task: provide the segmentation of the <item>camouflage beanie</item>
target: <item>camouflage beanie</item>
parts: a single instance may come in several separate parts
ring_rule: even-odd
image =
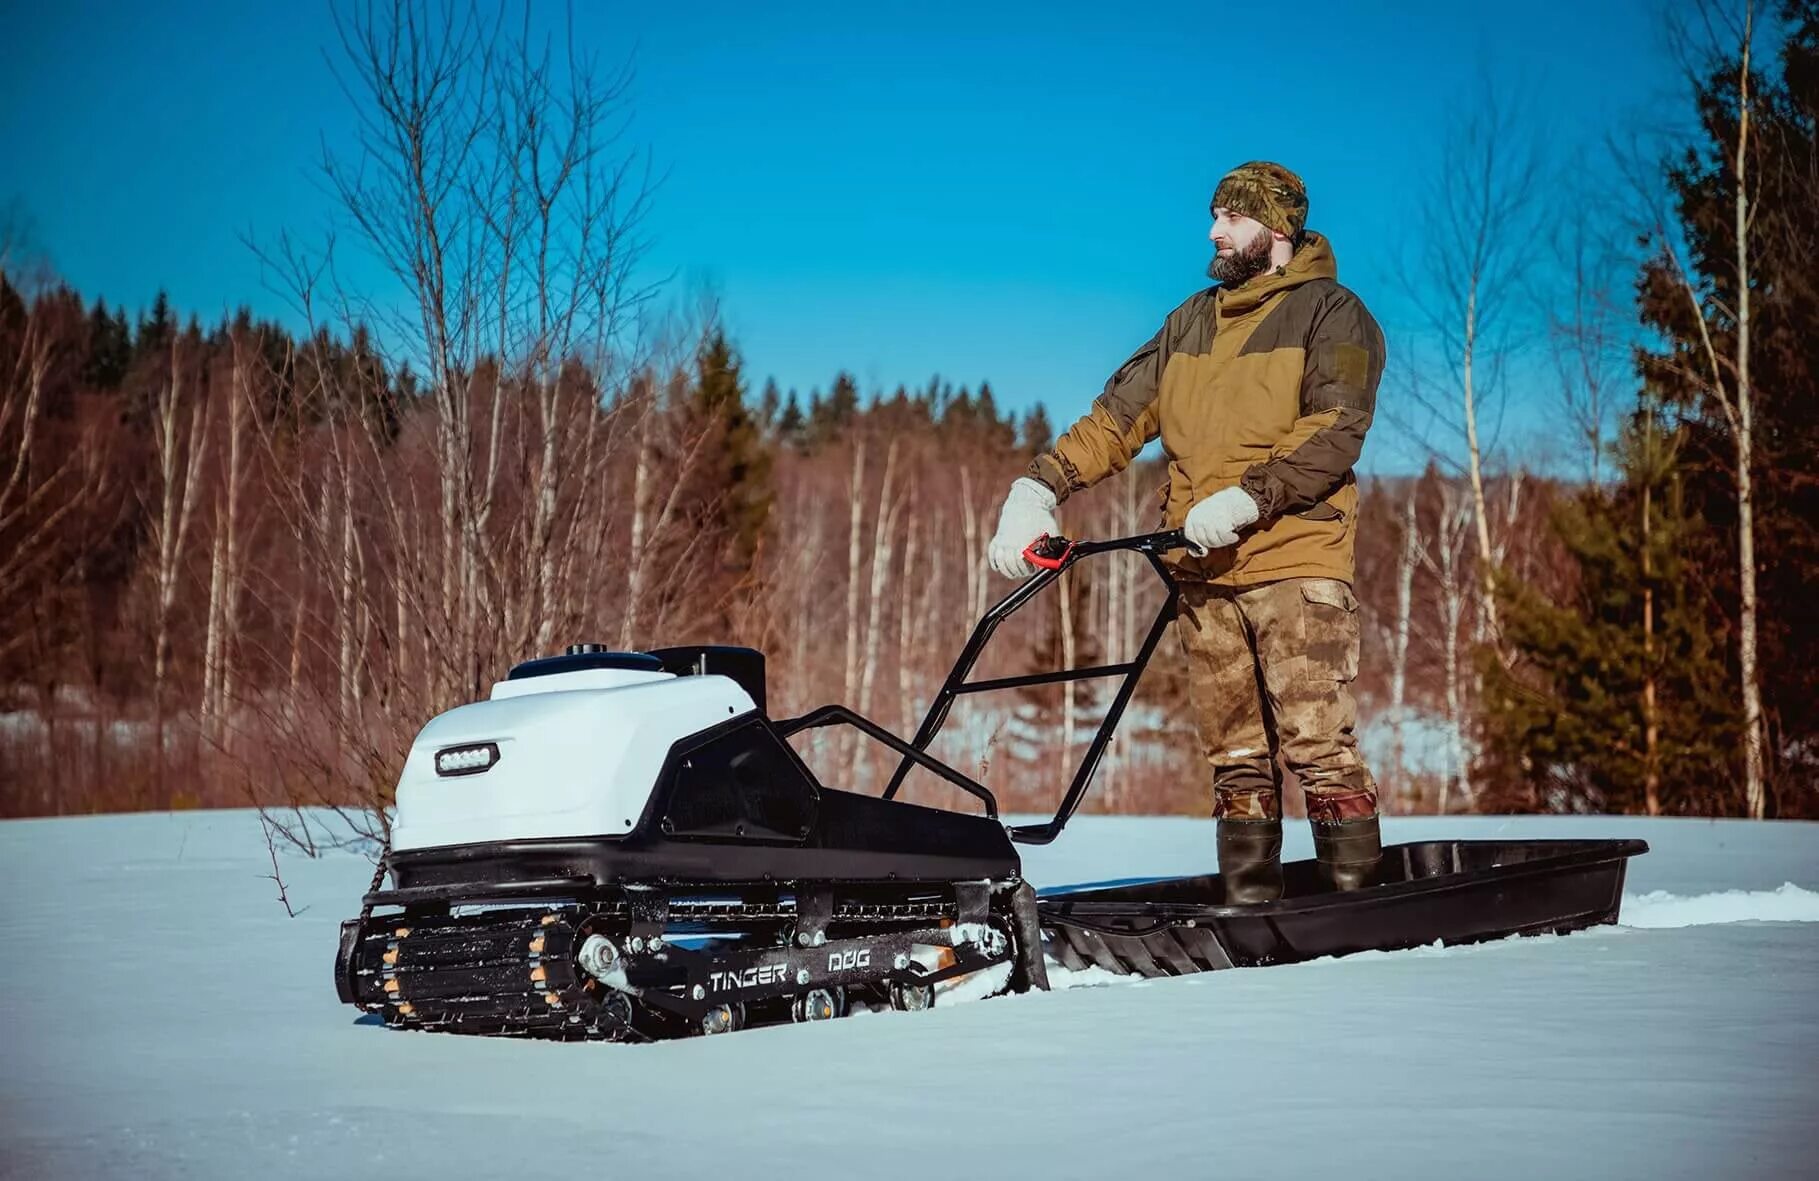
[[[1305,185],[1298,176],[1280,165],[1265,161],[1252,161],[1239,166],[1224,176],[1215,190],[1212,204],[1252,218],[1269,228],[1292,239],[1299,236],[1306,224],[1308,201]]]

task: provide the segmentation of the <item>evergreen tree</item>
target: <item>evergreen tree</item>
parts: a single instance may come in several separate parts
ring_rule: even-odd
[[[781,406],[781,397],[775,378],[767,378],[761,398],[757,421],[761,430],[768,433],[774,429]]]
[[[941,398],[941,422],[944,429],[955,434],[970,435],[977,429],[978,419],[976,409],[968,389],[963,385],[956,394],[951,384],[943,384]]]
[[[792,388],[787,396],[782,410],[776,421],[775,434],[778,444],[798,447],[802,445],[806,421],[796,390]]]
[[[1032,456],[1053,446],[1054,440],[1053,428],[1045,408],[1039,401],[1025,416],[1022,422],[1020,450]]]
[[[975,404],[975,411],[979,428],[988,442],[995,447],[1010,449],[1016,446],[1017,439],[1013,416],[1000,419],[994,395],[988,380],[981,384]]]
[[[138,322],[133,342],[132,363],[135,369],[148,358],[155,358],[154,364],[167,362],[169,346],[176,335],[176,322],[172,314],[167,294],[160,290],[155,297],[149,315],[142,315]]]
[[[125,342],[125,350],[129,367],[131,362],[133,335],[132,327],[127,317],[124,305],[115,308],[109,334],[116,340]]]
[[[386,372],[383,360],[374,345],[370,331],[363,322],[355,325],[352,341],[347,349],[341,350],[344,368],[348,373],[354,407],[366,429],[388,444],[396,440],[402,425],[399,400]]]
[[[1819,212],[1819,35],[1819,2],[1788,0],[1774,29],[1786,36],[1775,55],[1759,52],[1754,60],[1769,67],[1752,80],[1750,190],[1751,377],[1754,427],[1753,498],[1759,629],[1758,673],[1763,703],[1765,768],[1771,813],[1819,815],[1819,692],[1819,630],[1809,618],[1814,572],[1819,564],[1819,387]],[[1684,491],[1690,515],[1709,523],[1688,560],[1700,574],[1713,629],[1729,633],[1741,615],[1734,438],[1725,410],[1711,390],[1708,346],[1729,366],[1736,355],[1737,260],[1736,225],[1737,60],[1710,61],[1697,96],[1700,135],[1666,171],[1684,246],[1681,261],[1711,308],[1709,346],[1672,259],[1651,259],[1640,279],[1640,306],[1644,324],[1666,347],[1642,356],[1649,389],[1685,421]],[[1733,692],[1738,684],[1735,653],[1729,653]]]
[[[772,503],[771,460],[759,425],[745,405],[740,360],[722,331],[716,331],[698,350],[694,405],[710,435],[704,472],[715,513],[728,535],[728,560],[741,574],[749,568],[761,541]]]
[[[124,379],[132,359],[132,338],[122,310],[110,315],[103,300],[97,299],[88,318],[87,349],[82,375],[84,385],[97,390],[116,390]]]
[[[913,400],[921,419],[932,423],[938,420],[939,412],[936,403],[938,388],[932,383],[928,387],[914,395]]]
[[[29,310],[23,296],[10,282],[4,272],[0,272],[0,333],[9,338],[21,333],[24,329]]]
[[[396,376],[397,401],[401,409],[410,407],[423,395],[419,378],[407,360],[401,366]]]
[[[827,398],[812,400],[805,435],[806,445],[811,449],[819,448],[842,437],[858,416],[860,395],[856,382],[849,373],[843,371],[836,376]]]
[[[1638,416],[1618,445],[1620,480],[1615,486],[1586,488],[1551,514],[1550,528],[1577,566],[1578,580],[1558,602],[1531,586],[1505,577],[1500,586],[1506,644],[1518,659],[1509,667],[1487,652],[1482,658],[1487,760],[1501,792],[1519,783],[1524,791],[1487,803],[1565,811],[1721,812],[1735,809],[1738,714],[1718,635],[1695,590],[1688,554],[1697,550],[1706,527],[1689,511],[1678,457],[1684,436],[1663,431],[1651,406]]]

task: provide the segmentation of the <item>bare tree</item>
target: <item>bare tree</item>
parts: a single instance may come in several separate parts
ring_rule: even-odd
[[[1627,349],[1633,337],[1632,283],[1636,261],[1620,253],[1599,227],[1621,225],[1621,219],[1606,214],[1589,194],[1573,201],[1560,233],[1551,236],[1556,265],[1566,278],[1567,300],[1547,300],[1549,343],[1563,410],[1586,445],[1586,475],[1594,485],[1602,483],[1608,422],[1629,360]]]
[[[288,703],[296,743],[313,751],[296,771],[316,797],[356,779],[369,806],[383,806],[410,725],[480,692],[497,671],[583,628],[634,640],[672,624],[669,614],[685,601],[695,537],[688,501],[706,433],[662,387],[686,382],[681,364],[656,364],[641,314],[653,291],[635,278],[645,246],[639,227],[652,187],[645,156],[626,146],[628,69],[602,69],[562,26],[546,37],[534,8],[431,8],[397,2],[336,8],[337,75],[357,117],[352,143],[327,143],[321,169],[349,230],[312,251],[285,239],[260,254],[284,280],[312,335],[298,383],[296,421],[261,429],[262,459],[275,471],[276,509],[302,560],[287,584],[264,578],[258,593],[268,611],[290,622],[289,684],[322,699]],[[337,285],[337,260],[353,250],[377,262],[405,295],[388,303]],[[636,464],[615,463],[627,441]]]
[[[106,489],[109,467],[102,443],[86,426],[78,438],[54,451],[46,445],[45,406],[54,369],[66,343],[43,301],[34,301],[14,334],[0,334],[0,605],[20,604],[66,547],[68,529],[73,520]],[[0,630],[0,658],[31,641],[32,628],[9,625]]]
[[[866,440],[862,434],[854,446],[850,483],[848,489],[849,522],[846,571],[845,668],[842,688],[844,700],[856,700],[861,663],[860,632],[862,549],[865,495]],[[848,737],[848,767],[856,769],[861,736],[856,732]]]
[[[1475,582],[1479,632],[1492,644],[1500,644],[1494,588],[1495,555],[1486,492],[1489,440],[1485,437],[1483,414],[1488,397],[1497,389],[1502,362],[1512,342],[1511,308],[1530,259],[1528,248],[1539,168],[1535,147],[1524,135],[1515,112],[1487,88],[1479,103],[1456,120],[1447,135],[1442,164],[1423,207],[1425,263],[1409,272],[1418,278],[1413,292],[1455,375],[1456,418],[1416,389],[1416,398],[1428,404],[1440,421],[1455,422],[1463,445],[1477,555]]]
[[[1401,507],[1396,570],[1396,596],[1393,623],[1384,639],[1390,655],[1390,685],[1389,722],[1391,730],[1390,787],[1386,795],[1402,790],[1407,778],[1406,754],[1408,659],[1413,610],[1413,584],[1415,572],[1424,552],[1417,516],[1418,484],[1411,482]]]
[[[1653,489],[1673,470],[1679,438],[1663,436],[1657,425],[1654,402],[1645,399],[1642,425],[1635,442],[1635,461],[1640,467],[1642,490],[1639,508],[1638,544],[1643,601],[1643,682],[1641,690],[1644,734],[1643,761],[1645,804],[1649,815],[1660,815],[1662,808],[1660,793],[1661,783],[1659,681],[1658,661],[1662,658],[1656,642],[1656,594],[1653,564]]]
[[[205,738],[221,741],[220,723],[232,703],[236,689],[234,669],[243,585],[243,520],[253,416],[256,412],[254,386],[263,377],[263,367],[258,357],[258,342],[250,330],[235,329],[229,337],[230,367],[224,465],[215,500],[204,660],[204,673],[200,717]]]
[[[646,634],[663,634],[666,620],[676,602],[689,593],[688,558],[694,547],[678,536],[688,534],[685,501],[712,431],[671,407],[658,405],[651,381],[635,383],[630,406],[620,411],[637,418],[629,543],[622,559],[627,571],[618,646],[631,651],[646,643]],[[601,563],[605,521],[591,531],[596,568]],[[658,500],[659,469],[667,489]],[[570,608],[569,615],[587,615],[585,607]],[[572,593],[577,588],[573,578],[562,582]],[[591,477],[599,461],[583,465]]]
[[[1766,813],[1762,704],[1758,663],[1758,605],[1755,548],[1753,465],[1755,454],[1750,360],[1751,346],[1751,233],[1757,209],[1751,189],[1750,164],[1752,121],[1751,61],[1754,26],[1754,0],[1744,0],[1741,24],[1730,29],[1737,61],[1737,127],[1731,158],[1735,274],[1733,307],[1695,281],[1658,207],[1654,228],[1656,241],[1667,270],[1685,296],[1699,333],[1703,371],[1687,373],[1718,403],[1734,446],[1732,473],[1738,512],[1737,530],[1740,598],[1738,650],[1745,762],[1745,803],[1748,816],[1761,819]],[[1714,27],[1723,25],[1709,7],[1704,9],[1708,45],[1723,36]],[[1714,340],[1729,326],[1735,339],[1730,356],[1722,356]]]
[[[977,618],[985,609],[991,573],[984,563],[972,556],[984,553],[985,540],[981,529],[993,527],[989,518],[983,519],[978,505],[970,466],[963,462],[960,466],[960,489],[963,541],[968,558],[963,567],[966,573],[966,581],[964,602],[966,609],[960,622],[962,627],[968,627],[967,619]]]
[[[427,19],[409,4],[337,13],[344,58],[343,81],[361,116],[357,158],[326,157],[323,168],[366,249],[408,287],[410,299],[396,310],[371,309],[402,345],[394,363],[409,362],[425,374],[434,408],[438,537],[425,552],[439,571],[432,631],[453,650],[485,655],[548,644],[558,623],[561,515],[566,493],[599,473],[578,464],[602,459],[599,448],[562,446],[569,433],[604,430],[600,382],[631,370],[621,352],[631,313],[648,295],[630,280],[643,248],[636,227],[650,191],[640,155],[620,150],[628,72],[604,73],[568,39],[560,58],[537,39],[528,5],[514,34],[503,18],[449,9]],[[465,661],[438,695],[474,692],[474,664]]]
[[[889,596],[887,588],[891,573],[896,526],[904,502],[895,489],[894,480],[900,449],[900,441],[894,434],[888,446],[874,523],[867,595],[868,601],[858,688],[858,712],[869,716],[879,654],[883,607]],[[867,749],[860,735],[855,734],[855,759],[852,770],[854,783],[858,783],[862,760],[859,754]]]
[[[1136,644],[1133,635],[1136,564],[1126,558],[1105,566],[1104,624],[1105,662],[1111,664],[1123,663],[1133,658]],[[1137,513],[1137,472],[1128,468],[1116,478],[1116,499],[1110,532],[1120,536],[1134,535],[1140,529]],[[1107,810],[1116,810],[1120,802],[1120,778],[1126,747],[1115,733],[1108,744],[1101,767],[1102,801]],[[1105,691],[1105,706],[1109,708],[1112,690],[1108,685]]]
[[[1441,628],[1437,643],[1443,663],[1444,693],[1449,726],[1448,771],[1442,783],[1437,810],[1448,812],[1450,788],[1456,783],[1469,804],[1473,797],[1471,774],[1472,757],[1465,694],[1465,675],[1461,658],[1461,634],[1465,604],[1475,581],[1465,569],[1465,544],[1473,515],[1473,504],[1450,480],[1437,480],[1439,506],[1431,545],[1421,540],[1418,559],[1436,582]]]
[[[918,620],[917,603],[919,597],[925,597],[931,577],[921,577],[919,564],[925,557],[921,549],[921,516],[912,504],[908,506],[901,567],[913,576],[892,579],[898,589],[897,605],[898,625],[896,641],[897,687],[896,722],[900,731],[908,732],[913,725],[912,714],[916,697],[914,647]],[[940,552],[935,547],[930,558]]]
[[[166,691],[171,655],[171,623],[188,536],[201,481],[200,476],[210,412],[206,389],[186,393],[186,385],[195,376],[189,373],[183,338],[177,337],[170,345],[167,379],[158,392],[153,425],[153,442],[156,461],[156,507],[150,510],[150,536],[155,555],[154,588],[153,682],[159,804],[169,804],[165,785]]]
[[[635,383],[631,397],[637,421],[631,511],[630,537],[626,565],[625,607],[619,644],[622,649],[633,649],[638,635],[639,612],[647,568],[647,536],[650,531],[650,505],[655,462],[653,437],[652,384],[648,377],[642,383]]]
[[[13,198],[0,207],[0,276],[27,301],[34,301],[54,285],[55,275],[50,260],[40,245],[34,220],[21,200]]]

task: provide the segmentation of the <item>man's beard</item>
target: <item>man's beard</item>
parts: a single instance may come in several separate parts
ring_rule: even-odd
[[[1237,248],[1229,256],[1216,253],[1207,269],[1208,276],[1229,287],[1236,287],[1269,269],[1273,238],[1270,234],[1260,233],[1249,245]]]

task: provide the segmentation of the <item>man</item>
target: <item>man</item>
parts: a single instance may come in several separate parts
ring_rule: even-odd
[[[1176,630],[1189,666],[1189,695],[1205,755],[1212,767],[1219,867],[1232,903],[1267,901],[1282,894],[1279,753],[1304,788],[1319,863],[1329,887],[1346,891],[1367,884],[1381,856],[1376,787],[1357,750],[1353,695],[1360,641],[1358,606],[1352,592],[1357,485],[1353,470],[1369,425],[1386,354],[1381,330],[1358,298],[1336,281],[1336,258],[1324,237],[1306,230],[1307,195],[1300,177],[1277,164],[1252,161],[1224,176],[1212,197],[1213,286],[1190,297],[1114,375],[1085,415],[1011,487],[988,555],[993,568],[1010,578],[1032,574],[1022,550],[1043,533],[1060,533],[1053,511],[1067,496],[1122,471],[1145,443],[1160,436],[1167,460],[1168,484],[1157,493],[1165,528],[1182,528],[1192,547],[1167,559],[1180,592]]]

